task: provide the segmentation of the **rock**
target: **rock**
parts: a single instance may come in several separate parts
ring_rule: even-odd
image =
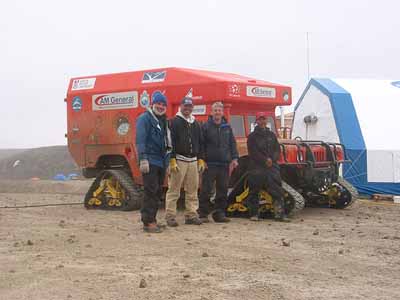
[[[207,252],[203,252],[202,255],[202,257],[209,257],[208,253]]]
[[[389,236],[385,235],[387,236],[383,236],[382,239],[389,239]]]
[[[139,288],[146,288],[147,287],[147,283],[145,279],[143,278],[142,278],[139,285]]]
[[[343,251],[345,250],[341,249],[337,252],[341,255],[345,252]]]
[[[56,266],[56,269],[59,269],[64,268],[64,265],[60,264]]]
[[[15,273],[16,271],[12,269],[13,270],[9,270],[9,273]]]
[[[283,239],[280,241],[282,242],[282,246],[289,247],[290,245],[290,241],[285,241],[287,240]]]
[[[29,239],[26,243],[27,245],[32,246],[33,244],[34,243],[30,240]]]
[[[319,230],[317,229],[315,229],[313,233],[313,235],[319,235]]]
[[[61,227],[65,227],[66,224],[64,220],[60,220],[59,224],[57,224]]]
[[[187,273],[183,275],[183,278],[190,278],[190,274],[187,274]]]
[[[304,222],[304,219],[301,219],[300,222]]]
[[[18,247],[19,246],[19,242],[15,242],[13,245],[14,247]]]

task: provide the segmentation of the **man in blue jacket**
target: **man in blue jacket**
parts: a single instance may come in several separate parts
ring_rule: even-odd
[[[238,165],[238,153],[235,138],[232,129],[223,116],[223,103],[217,102],[212,105],[212,111],[208,121],[202,126],[203,136],[203,150],[207,168],[202,177],[202,185],[199,204],[199,215],[202,222],[209,222],[208,215],[210,211],[209,203],[214,184],[216,188],[215,205],[215,210],[212,215],[214,222],[229,222],[230,220],[226,218],[225,213],[227,202],[227,195],[229,176],[229,168],[235,169]]]
[[[145,232],[154,233],[158,233],[162,232],[162,227],[157,223],[156,218],[159,203],[161,199],[162,187],[164,181],[166,169],[168,161],[168,154],[171,148],[171,141],[166,117],[167,99],[161,92],[157,91],[152,94],[152,107],[138,117],[136,127],[136,148],[138,153],[139,167],[142,174],[144,189],[144,199],[141,211],[141,217],[144,225],[143,228]]]

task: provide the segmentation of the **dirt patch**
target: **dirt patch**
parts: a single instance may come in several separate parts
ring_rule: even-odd
[[[111,212],[86,210],[81,206],[72,206],[0,210],[0,299],[203,299],[396,299],[400,299],[400,225],[399,220],[400,206],[363,203],[349,210],[317,209],[307,209],[291,223],[283,224],[268,220],[256,223],[243,219],[235,219],[228,224],[183,225],[183,216],[179,215],[178,220],[181,225],[158,235],[144,234],[141,229],[139,212]],[[77,202],[83,200],[81,195],[0,193],[0,203],[4,205],[50,203],[60,201]]]

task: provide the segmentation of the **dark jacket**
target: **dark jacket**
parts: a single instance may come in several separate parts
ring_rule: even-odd
[[[238,153],[235,138],[231,127],[223,117],[222,124],[215,124],[211,116],[210,115],[207,122],[203,124],[202,129],[203,133],[204,149],[204,153],[205,161],[210,165],[226,165],[230,163],[233,159],[238,159]]]
[[[195,119],[193,123],[190,123],[180,116],[176,115],[170,122],[171,135],[172,143],[172,147],[171,158],[176,158],[177,154],[184,156],[188,158],[194,158],[192,157],[202,158],[202,141],[201,126]]]
[[[168,140],[167,123],[165,116],[161,117],[157,117],[149,110],[139,116],[136,123],[136,147],[138,154],[139,161],[143,159],[148,159],[149,163],[163,168],[167,166],[169,145],[170,141]]]
[[[254,130],[248,137],[247,142],[248,152],[251,162],[253,166],[265,166],[266,161],[269,157],[275,164],[279,160],[280,154],[280,146],[276,136],[268,127],[264,130],[257,126],[256,126]]]

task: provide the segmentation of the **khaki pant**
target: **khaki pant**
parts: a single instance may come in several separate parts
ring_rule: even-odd
[[[192,218],[197,216],[198,202],[198,193],[199,177],[197,161],[191,162],[186,162],[177,160],[177,163],[179,170],[178,172],[171,172],[168,178],[168,190],[166,196],[166,218],[176,218],[177,202],[180,196],[180,192],[183,185],[185,193],[185,211],[184,213],[186,218]]]

